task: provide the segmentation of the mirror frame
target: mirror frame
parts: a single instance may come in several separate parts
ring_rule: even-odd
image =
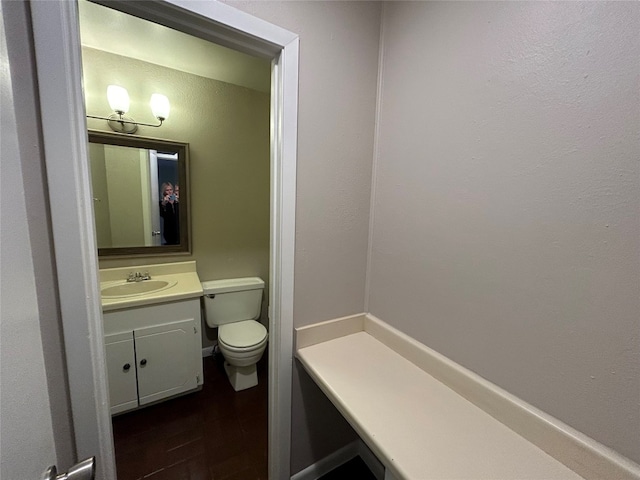
[[[177,151],[178,157],[178,175],[181,180],[180,203],[180,245],[174,245],[97,248],[99,258],[123,258],[174,255],[187,255],[191,254],[190,191],[189,172],[188,143],[179,142],[147,137],[133,136],[127,134],[111,133],[93,130],[88,130],[88,142],[92,143],[159,150]],[[94,213],[94,229],[96,228]]]

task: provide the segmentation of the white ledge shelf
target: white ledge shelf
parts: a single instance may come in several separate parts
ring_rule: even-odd
[[[297,329],[297,357],[309,374],[383,464],[386,470],[386,477],[411,480],[448,479],[494,479],[571,480],[583,478],[639,479],[636,465],[566,426],[509,395],[477,376],[427,348],[372,316],[362,314]],[[509,427],[483,409],[477,403],[497,404],[512,423]],[[558,451],[545,451],[513,430],[533,429],[532,437]],[[557,426],[566,427],[558,434]],[[457,392],[445,383],[455,386]]]

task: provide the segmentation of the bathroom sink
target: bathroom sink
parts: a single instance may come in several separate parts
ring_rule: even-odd
[[[102,297],[104,298],[127,297],[155,293],[172,287],[178,282],[175,280],[170,281],[164,280],[144,280],[146,281],[134,282],[128,282],[124,281],[102,287],[101,292]]]

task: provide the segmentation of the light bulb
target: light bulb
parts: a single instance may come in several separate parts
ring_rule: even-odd
[[[162,121],[166,120],[168,118],[170,110],[170,106],[168,98],[164,95],[155,93],[151,97],[150,104],[153,114],[156,118]]]
[[[116,112],[120,114],[126,113],[129,109],[129,97],[128,93],[126,89],[120,86],[114,85],[109,85],[107,89],[107,96],[110,107]]]

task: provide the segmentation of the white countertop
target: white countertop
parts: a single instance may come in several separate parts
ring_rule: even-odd
[[[542,480],[583,478],[403,357],[367,333],[363,331],[297,349],[297,356],[306,370],[390,472],[400,479],[422,480],[437,479],[523,479]]]
[[[102,297],[102,311],[109,311],[188,299],[200,297],[203,295],[202,285],[195,269],[195,262],[179,262],[164,264],[123,267],[100,270],[100,281],[101,289],[116,284],[125,280],[130,272],[148,272],[153,280],[164,280],[178,282],[173,286],[160,291],[125,297]]]

